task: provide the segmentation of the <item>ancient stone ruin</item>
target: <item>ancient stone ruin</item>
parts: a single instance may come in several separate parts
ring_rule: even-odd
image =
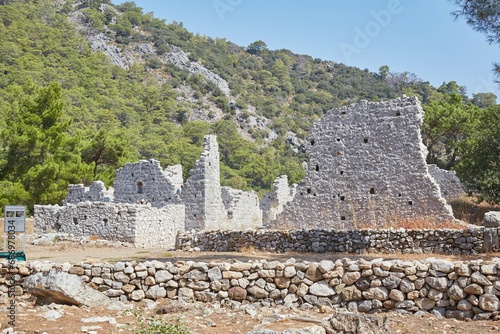
[[[200,159],[196,161],[195,166],[190,172],[190,177],[183,183],[181,165],[169,166],[164,171],[157,160],[142,160],[136,163],[129,163],[116,171],[114,189],[106,189],[103,182],[97,180],[89,188],[82,185],[70,185],[63,205],[35,206],[35,228],[41,232],[60,232],[69,233],[79,236],[96,236],[109,240],[129,242],[142,247],[174,247],[177,232],[191,230],[240,229],[257,228],[262,225],[261,211],[257,194],[252,191],[247,192],[220,186],[220,171],[218,147],[215,135],[207,135],[204,139],[204,149]]]
[[[108,239],[131,242],[138,245],[174,247],[176,233],[187,231],[237,230],[256,229],[264,226],[315,229],[355,229],[361,225],[375,227],[379,224],[387,225],[399,219],[453,220],[451,209],[440,195],[443,189],[448,199],[459,194],[459,182],[454,173],[443,171],[434,166],[428,167],[425,162],[426,148],[422,144],[420,134],[423,112],[416,98],[405,97],[385,102],[362,102],[330,111],[312,126],[307,146],[310,162],[306,178],[298,185],[289,186],[287,176],[281,176],[275,181],[272,191],[265,195],[259,204],[258,194],[221,186],[219,153],[216,135],[205,135],[203,152],[191,171],[188,179],[183,183],[181,165],[170,166],[163,170],[158,161],[151,159],[127,164],[116,171],[114,189],[106,189],[102,182],[97,181],[87,188],[82,185],[70,185],[63,206],[35,206],[35,227],[40,231],[56,231],[88,236],[95,235]],[[436,175],[441,187],[436,182],[431,175]]]
[[[379,223],[385,223],[400,219],[423,218],[427,220],[434,219],[438,221],[454,219],[450,208],[441,196],[439,187],[429,173],[425,160],[426,148],[422,143],[420,132],[423,116],[423,111],[416,97],[404,97],[384,102],[372,102],[362,101],[352,105],[330,110],[326,115],[312,126],[307,144],[310,162],[305,180],[298,185],[296,196],[285,208],[282,214],[278,217],[276,226],[285,226],[297,228],[352,228],[360,224],[368,224],[375,227]]]

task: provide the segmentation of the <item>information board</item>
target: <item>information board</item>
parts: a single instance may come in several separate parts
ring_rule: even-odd
[[[4,232],[14,231],[15,232],[25,232],[26,220],[26,206],[8,206],[6,205],[4,209]]]

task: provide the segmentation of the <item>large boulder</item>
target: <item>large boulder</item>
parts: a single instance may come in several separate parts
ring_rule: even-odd
[[[23,284],[25,290],[38,298],[36,302],[44,304],[52,303],[74,305],[80,306],[85,305],[90,307],[95,306],[106,306],[111,304],[111,300],[102,293],[87,286],[83,282],[81,277],[63,272],[51,271],[47,273],[39,273],[26,277]]]
[[[500,211],[491,211],[486,213],[485,214],[483,220],[483,225],[486,227],[500,227]]]

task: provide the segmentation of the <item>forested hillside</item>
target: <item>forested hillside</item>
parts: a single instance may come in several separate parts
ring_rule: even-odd
[[[468,137],[469,125],[480,119],[473,116],[495,103],[490,94],[476,94],[470,102],[463,88],[453,82],[447,83],[437,89],[410,73],[394,73],[385,65],[376,73],[283,50],[269,50],[262,40],[246,46],[238,46],[226,40],[192,34],[179,23],[156,19],[152,13],[144,13],[130,1],[116,7],[107,0],[1,0],[0,9],[0,205],[11,203],[31,205],[59,202],[64,196],[68,183],[88,183],[100,179],[112,186],[114,170],[129,161],[154,158],[164,166],[180,163],[184,166],[184,178],[200,154],[204,134],[217,133],[221,154],[222,184],[242,189],[254,189],[263,195],[278,175],[287,174],[291,182],[298,182],[305,174],[301,164],[308,159],[300,146],[312,123],[329,109],[364,99],[375,101],[395,97],[402,94],[417,95],[426,106],[426,124],[423,130],[424,138],[431,151],[429,160],[451,169],[459,160],[458,145]]]

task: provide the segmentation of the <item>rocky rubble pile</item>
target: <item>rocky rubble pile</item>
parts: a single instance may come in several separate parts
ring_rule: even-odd
[[[443,229],[430,230],[426,229],[416,229],[410,230],[400,229],[374,230],[370,229],[362,230],[320,230],[296,230],[284,231],[280,230],[212,231],[192,232],[180,233],[177,237],[176,249],[189,250],[197,248],[203,251],[215,251],[220,252],[235,251],[252,248],[259,250],[282,253],[294,251],[303,252],[344,252],[361,253],[365,252],[376,253],[440,253],[458,255],[473,255],[483,252],[483,238],[484,232],[482,228],[471,228],[463,230]]]
[[[21,261],[13,271],[21,277],[20,282],[27,276],[41,272],[47,275],[54,270],[80,276],[83,282],[112,299],[123,301],[140,301],[146,299],[156,300],[164,297],[186,301],[219,302],[223,304],[245,304],[257,302],[264,302],[270,305],[282,305],[292,308],[301,306],[336,308],[345,307],[350,311],[374,313],[392,311],[407,313],[430,313],[444,317],[462,319],[500,319],[500,258],[493,261],[476,260],[467,262],[453,262],[431,258],[423,261],[409,261],[376,259],[371,261],[342,259],[335,261],[324,260],[318,263],[300,262],[290,259],[285,262],[270,261],[209,263],[188,261],[168,262],[153,261],[139,262],[118,262],[114,264],[58,264],[36,261],[25,263]],[[0,289],[5,295],[10,281],[5,275],[0,281]],[[1,262],[3,273],[9,272],[7,262]],[[17,294],[24,293],[21,286],[17,286]]]

